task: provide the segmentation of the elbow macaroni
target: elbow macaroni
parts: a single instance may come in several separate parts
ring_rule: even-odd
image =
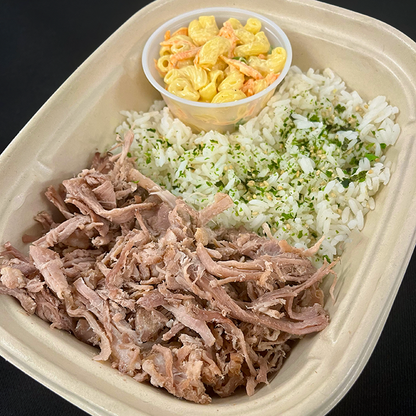
[[[274,49],[270,55],[268,55],[266,59],[261,59],[256,56],[251,56],[248,61],[249,65],[261,73],[264,77],[271,73],[280,73],[283,69],[286,62],[287,57],[286,50],[279,47]]]
[[[211,102],[214,103],[223,103],[235,101],[245,98],[246,98],[246,95],[240,90],[228,89],[226,89],[219,92],[219,93],[214,96]]]
[[[209,78],[212,83],[212,81],[216,82],[216,84],[218,87],[220,83],[224,80],[225,76],[224,72],[220,70],[213,70],[209,72]]]
[[[245,26],[243,27],[254,35],[255,35],[260,31],[261,27],[261,22],[257,19],[253,18],[249,18],[247,21]]]
[[[164,55],[160,57],[157,62],[157,67],[162,73],[166,73],[169,71],[170,67],[170,56],[172,55]]]
[[[240,90],[244,83],[245,79],[244,75],[239,71],[236,71],[238,70],[230,72],[227,76],[220,84],[217,91],[221,91],[229,89],[235,89]]]
[[[158,71],[163,78],[168,91],[180,97],[188,100],[215,103],[224,103],[239,100],[258,93],[266,88],[277,79],[286,62],[286,52],[284,48],[278,47],[271,50],[270,43],[262,29],[260,20],[253,18],[249,18],[244,26],[239,20],[231,17],[225,22],[223,27],[219,30],[214,16],[201,16],[191,22],[188,27],[182,27],[170,35],[170,31],[166,32],[164,40],[159,51],[159,59],[155,60],[155,64]]]
[[[213,38],[204,44],[199,52],[198,59],[198,65],[206,69],[210,69],[215,65],[221,55],[226,55],[229,51],[231,47],[231,42],[227,39],[219,36]]]
[[[180,70],[176,69],[172,69],[165,75],[164,80],[165,84],[169,85],[170,84],[176,79],[181,77],[181,73]]]
[[[182,68],[180,70],[181,75],[189,79],[192,85],[195,90],[198,90],[202,88],[208,84],[208,77],[207,73],[203,68],[197,67],[194,65],[190,65]]]
[[[260,80],[258,80],[254,81],[253,93],[255,94],[265,89],[268,85],[267,81],[264,79]]]
[[[241,44],[248,44],[254,41],[255,37],[253,33],[249,32],[249,31],[242,27],[235,30],[235,33]]]
[[[196,46],[201,46],[210,40],[218,34],[219,30],[215,20],[215,16],[200,16],[198,20],[195,20],[190,23],[188,27],[188,34]]]
[[[268,56],[267,60],[267,64],[271,71],[275,73],[278,73],[282,71],[286,62],[287,56],[286,50],[284,48],[278,47],[273,50],[271,55]]]
[[[229,18],[228,21],[231,25],[234,30],[238,29],[243,27],[243,26],[239,20],[234,18]]]
[[[198,92],[193,89],[191,82],[187,79],[182,77],[178,77],[171,82],[168,86],[168,91],[176,95],[181,98],[187,99],[193,101],[198,101],[200,96]]]
[[[217,93],[216,81],[211,81],[209,84],[204,87],[199,91],[201,100],[204,102],[212,102],[212,100]]]
[[[159,52],[159,56],[161,57],[165,55],[170,55],[172,53],[170,47],[166,46],[165,46],[161,47],[161,48]]]
[[[190,65],[193,65],[193,59],[188,59],[180,61],[179,61],[176,66],[179,69],[183,68]]]
[[[253,41],[240,46],[236,47],[235,52],[236,56],[245,57],[252,56],[256,56],[262,54],[267,54],[270,49],[270,44],[265,34],[261,31],[254,35]]]

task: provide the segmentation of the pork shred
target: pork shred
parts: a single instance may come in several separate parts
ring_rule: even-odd
[[[332,265],[326,263],[317,270],[308,258],[316,250],[302,251],[271,238],[264,238],[243,229],[213,229],[206,227],[214,217],[232,205],[231,199],[222,193],[216,196],[214,204],[198,212],[184,202],[142,175],[135,167],[135,160],[127,153],[134,137],[131,131],[125,135],[120,154],[95,154],[91,169],[84,170],[76,177],[65,181],[56,189],[50,186],[45,194],[62,215],[62,220],[56,222],[45,211],[34,218],[43,226],[44,234],[30,244],[28,257],[6,242],[0,256],[0,294],[13,295],[30,315],[34,313],[54,327],[68,331],[80,340],[100,348],[95,360],[109,360],[113,367],[141,382],[149,382],[180,398],[203,404],[211,402],[212,396],[228,397],[239,387],[244,387],[249,395],[253,395],[258,384],[269,382],[271,376],[280,369],[295,340],[324,329],[328,325],[329,317],[323,307],[324,297],[319,285],[323,278],[332,271]]]

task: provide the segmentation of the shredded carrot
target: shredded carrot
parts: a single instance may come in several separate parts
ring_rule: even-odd
[[[197,47],[182,52],[178,52],[177,54],[171,56],[170,61],[173,67],[176,68],[178,62],[182,60],[189,59],[195,57],[201,48],[202,47]]]
[[[188,36],[188,29],[187,27],[183,27],[179,29],[172,34],[172,37],[179,35],[183,35]]]
[[[165,76],[164,72],[163,74],[162,72],[158,66],[157,62],[158,63],[159,62],[155,59],[154,58],[155,67],[161,77],[164,78]]]

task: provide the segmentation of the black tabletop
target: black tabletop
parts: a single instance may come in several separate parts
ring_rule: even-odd
[[[1,0],[0,5],[0,41],[1,61],[0,65],[1,83],[0,98],[1,152],[41,106],[86,58],[132,15],[149,2],[137,0],[81,0],[63,1],[41,0]],[[416,292],[416,254],[411,261],[381,337],[368,363],[358,380],[338,405],[330,412],[330,416],[360,415],[397,416],[416,415],[416,303],[414,299]],[[80,416],[85,413],[36,382],[0,357],[0,415]],[[327,2],[377,18],[395,27],[416,41],[416,2],[412,0],[329,0]],[[238,6],[238,2],[225,0],[227,4]]]

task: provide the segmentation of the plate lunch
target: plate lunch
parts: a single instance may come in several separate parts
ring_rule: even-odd
[[[197,413],[203,415],[273,415],[278,408],[281,415],[324,415],[338,402],[358,376],[373,350],[390,310],[415,244],[416,209],[415,192],[416,165],[408,162],[416,158],[414,130],[416,117],[415,75],[416,57],[415,43],[396,30],[376,20],[331,6],[311,1],[279,1],[278,13],[275,0],[265,1],[254,10],[250,1],[244,0],[237,5],[242,9],[253,10],[277,22],[288,35],[294,52],[293,63],[303,69],[331,67],[365,99],[382,94],[401,111],[397,121],[403,128],[398,143],[386,153],[393,163],[391,183],[377,195],[377,209],[367,215],[364,231],[353,236],[353,241],[344,253],[338,270],[340,281],[336,289],[336,303],[328,302],[331,324],[325,331],[298,344],[276,378],[250,398],[240,395],[214,400],[211,405],[203,407],[171,397],[160,389],[136,382],[114,371],[111,366],[91,361],[97,351],[61,331],[51,331],[46,323],[33,316],[28,317],[13,299],[2,296],[0,300],[0,353],[19,368],[86,411],[99,415],[113,414],[172,415]],[[79,68],[38,112],[0,157],[0,189],[2,193],[0,235],[11,241],[20,241],[20,234],[31,232],[33,213],[47,208],[46,201],[38,197],[49,183],[56,184],[87,166],[94,149],[104,150],[114,139],[114,128],[123,120],[118,111],[127,108],[146,110],[158,96],[146,79],[141,68],[141,53],[147,39],[154,30],[177,13],[179,3],[182,12],[205,6],[201,1],[171,0],[151,3],[132,17]],[[67,154],[73,154],[74,165],[67,166]],[[221,1],[213,1],[209,6],[221,6]]]

